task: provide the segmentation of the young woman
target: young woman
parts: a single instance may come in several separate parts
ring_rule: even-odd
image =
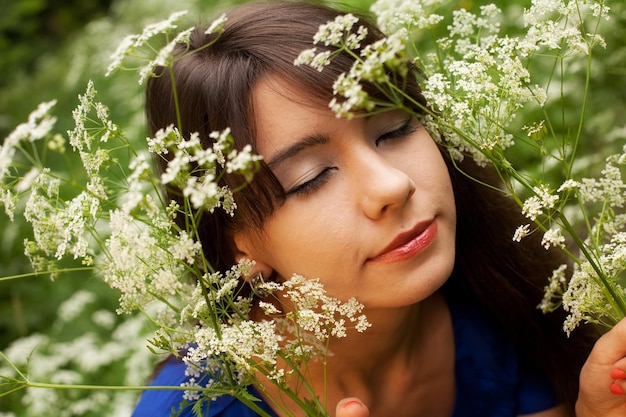
[[[539,417],[626,415],[623,398],[610,393],[619,393],[621,374],[613,368],[626,353],[625,324],[604,335],[587,361],[579,388],[579,375],[596,335],[590,327],[581,328],[568,340],[561,330],[562,316],[541,314],[537,309],[547,277],[563,260],[530,239],[516,244],[510,237],[522,220],[518,208],[499,193],[479,184],[453,168],[446,151],[438,146],[418,120],[400,111],[382,112],[370,117],[338,118],[328,109],[334,79],[353,64],[347,53],[340,56],[322,72],[292,64],[301,51],[308,48],[319,26],[336,18],[338,11],[307,3],[275,2],[242,5],[230,11],[223,32],[211,47],[201,48],[215,38],[199,29],[192,35],[190,49],[197,51],[176,62],[174,69],[183,133],[199,132],[210,147],[208,133],[230,127],[239,147],[249,144],[265,159],[253,182],[236,195],[238,209],[234,217],[215,213],[202,219],[202,242],[207,258],[222,271],[244,258],[255,260],[255,273],[279,281],[297,274],[319,278],[330,295],[342,299],[356,297],[365,307],[372,329],[330,343],[329,374],[311,364],[312,385],[320,392],[325,384],[328,404],[338,404],[336,416],[508,417],[526,414]],[[151,78],[146,96],[149,128],[153,133],[177,121],[169,77]],[[167,416],[181,404],[181,391],[146,391],[133,416]],[[234,397],[222,396],[212,403],[207,416],[247,416],[255,415]],[[184,365],[172,358],[157,374],[154,385],[179,385],[185,381]],[[468,157],[460,168],[474,177],[496,184],[487,169],[477,168]],[[369,30],[363,46],[382,37],[376,28],[362,20]],[[411,80],[405,90],[423,103],[418,85]],[[256,396],[280,398],[272,384],[266,384],[266,394]],[[260,405],[271,414],[283,415],[265,399]],[[228,175],[225,182],[236,188],[244,179]],[[192,415],[190,407],[181,415]]]

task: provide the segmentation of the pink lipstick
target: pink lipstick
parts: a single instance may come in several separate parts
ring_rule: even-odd
[[[400,234],[378,255],[369,259],[369,262],[384,263],[399,262],[411,258],[425,249],[433,242],[437,234],[437,222],[433,220],[432,221],[420,223],[410,231]]]

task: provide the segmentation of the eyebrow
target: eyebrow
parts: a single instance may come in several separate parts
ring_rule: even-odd
[[[307,136],[297,141],[293,144],[280,151],[269,160],[266,164],[271,168],[280,164],[286,160],[309,148],[325,144],[329,142],[330,138],[328,135],[319,133]]]

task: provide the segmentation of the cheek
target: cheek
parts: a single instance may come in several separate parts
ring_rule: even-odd
[[[262,251],[268,263],[272,265],[281,275],[289,276],[294,273],[319,277],[328,273],[328,269],[337,267],[342,261],[353,240],[355,224],[351,222],[347,203],[337,198],[329,198],[318,204],[300,205],[296,204],[284,206],[277,210],[274,217],[267,221],[264,228],[265,234],[265,242]]]
[[[449,172],[446,164],[437,146],[432,142],[425,150],[416,154],[415,163],[412,164],[415,175],[414,180],[418,181],[430,187],[433,192],[437,195],[439,199],[454,206],[454,199],[452,186]]]

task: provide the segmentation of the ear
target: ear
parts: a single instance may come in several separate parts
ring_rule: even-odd
[[[248,275],[243,277],[248,283],[251,277],[255,276],[259,271],[266,278],[273,275],[273,268],[264,261],[262,253],[254,248],[259,247],[258,242],[259,241],[258,237],[254,240],[249,234],[242,232],[236,232],[233,236],[233,240],[235,247],[234,253],[235,261],[239,262],[243,260],[249,260],[254,261],[255,264]]]

